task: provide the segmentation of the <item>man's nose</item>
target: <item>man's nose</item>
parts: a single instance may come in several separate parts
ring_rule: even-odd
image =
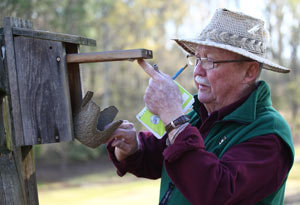
[[[206,71],[203,67],[200,62],[194,67],[194,75],[206,76]]]

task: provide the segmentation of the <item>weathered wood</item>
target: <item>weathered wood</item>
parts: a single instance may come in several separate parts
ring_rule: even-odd
[[[22,205],[26,204],[25,201],[22,188],[23,186],[19,176],[18,171],[15,160],[15,158],[13,158],[12,153],[5,154],[1,153],[0,154],[0,204],[3,205],[11,205],[9,204],[18,205]]]
[[[6,96],[2,99],[1,97],[2,102],[2,106],[0,109],[2,109],[2,111],[4,131],[5,145],[4,143],[5,150],[13,151],[14,145],[14,137],[12,137],[13,133],[12,126],[12,122],[10,112],[11,108],[10,110],[9,100],[9,96]]]
[[[0,205],[13,204],[27,205],[32,204],[38,204],[37,193],[34,193],[34,189],[28,191],[29,185],[25,186],[26,180],[22,174],[26,167],[34,167],[33,159],[31,160],[26,160],[22,161],[22,152],[21,147],[15,147],[15,137],[17,132],[23,132],[22,124],[15,124],[15,121],[19,122],[23,119],[17,117],[21,116],[20,109],[21,109],[19,99],[19,87],[17,86],[12,87],[8,86],[8,96],[4,96],[3,104],[0,109],[2,109],[1,117],[3,116],[5,131],[6,147],[0,150],[0,155],[1,161],[0,172],[1,178],[0,189],[4,190],[0,199]],[[4,64],[4,69],[8,72],[6,77],[9,77],[9,83],[18,85],[16,67],[14,44],[14,40],[11,28],[14,27],[19,27],[32,29],[32,22],[16,18],[4,18],[4,27],[3,31],[4,37],[4,43],[6,51],[6,56]],[[31,186],[36,187],[37,185],[35,180],[28,180]],[[17,99],[14,102],[11,98]],[[11,95],[12,90],[14,94]]]
[[[22,175],[25,188],[27,204],[33,205],[38,204],[38,192],[36,184],[37,184],[36,179],[36,172],[34,164],[32,163],[34,160],[33,154],[33,150],[32,146],[23,146],[22,148],[21,146],[22,160]]]
[[[82,92],[81,73],[80,69],[79,64],[71,63],[73,64],[67,64],[68,76],[69,82],[70,94],[72,110],[73,115],[79,110],[80,106],[83,96]],[[78,53],[78,45],[74,44],[70,44],[68,42],[65,46],[67,55],[70,54],[74,53]]]
[[[0,94],[4,95],[8,92],[7,87],[7,76],[4,65],[5,50],[4,43],[4,36],[0,35]],[[3,47],[3,52],[2,50]]]
[[[1,48],[3,45],[3,36],[0,35],[0,154],[2,149],[6,149],[6,144],[5,131],[3,118],[2,105],[4,95],[7,93],[7,79],[6,74],[4,68],[3,60],[2,55]]]
[[[0,153],[0,186],[0,197],[0,204],[3,205],[17,204],[24,205],[38,205],[38,196],[37,192],[36,179],[35,168],[33,163],[33,153],[32,146],[25,146],[27,147],[17,148],[12,152],[8,151]]]
[[[65,141],[71,141],[73,138],[71,110],[69,99],[69,87],[68,83],[65,59],[65,53],[61,42],[50,41],[23,37],[15,37],[14,40],[16,61],[17,77],[18,85],[14,85],[10,84],[10,87],[18,86],[20,103],[20,109],[22,118],[23,136],[23,140],[16,132],[16,145],[19,146],[50,143]]]
[[[4,138],[3,143],[3,148],[0,152],[8,150],[9,151],[13,151],[12,130],[12,124],[10,114],[10,108],[9,104],[8,99],[9,96],[0,96],[2,104],[1,102],[0,112],[1,114],[0,116],[2,120],[1,122],[0,120],[0,126],[3,127],[3,133],[2,131],[3,137],[2,135],[0,136]]]
[[[7,93],[7,82],[6,73],[5,71],[3,62],[1,52],[0,53],[0,94],[4,94],[3,95]],[[1,50],[1,45],[0,48]]]
[[[141,49],[134,49],[130,50],[118,50],[114,51],[96,52],[86,53],[72,54],[68,54],[67,57],[67,62],[70,63],[86,63],[99,62],[116,61],[127,60],[144,59],[148,59],[152,58],[152,52],[151,50]]]
[[[82,37],[75,35],[65,34],[52,32],[46,31],[36,30],[21,28],[13,28],[13,35],[18,36],[23,36],[41,39],[56,41],[62,42],[71,43],[89,46],[96,46],[96,42],[95,40]]]
[[[13,204],[21,204],[23,205],[38,204],[38,198],[29,197],[27,189],[28,186],[25,187],[25,179],[22,174],[24,169],[27,167],[34,167],[33,161],[26,160],[22,160],[22,151],[20,147],[15,147],[15,143],[13,135],[12,123],[10,115],[10,108],[8,100],[9,96],[3,97],[3,104],[0,108],[0,110],[3,109],[3,115],[5,131],[6,147],[2,147],[0,150],[0,157],[4,165],[8,169],[3,169],[0,165],[0,171],[1,179],[4,183],[0,183],[0,189],[5,190],[3,193],[4,197],[0,199],[0,205]],[[28,182],[31,183],[30,186],[36,187],[36,181],[32,180]],[[33,196],[38,194],[31,191],[30,195]],[[7,187],[7,184],[15,187]],[[12,177],[15,180],[11,180]],[[33,153],[31,150],[31,154]],[[11,202],[15,201],[15,203]]]
[[[2,105],[3,100],[1,94],[0,95],[0,154],[2,150],[6,148],[6,144],[5,131],[3,118]]]
[[[12,122],[14,126],[15,135],[13,133],[12,137],[14,136],[18,136],[18,138],[23,139],[24,139],[23,132],[22,119],[19,94],[19,89],[17,77],[15,57],[14,41],[12,31],[12,27],[15,26],[19,26],[23,27],[27,25],[28,28],[32,28],[32,24],[31,23],[27,21],[23,21],[17,18],[6,17],[8,18],[4,18],[3,25],[4,23],[4,34],[6,54],[5,65],[7,69],[6,70],[8,71],[9,85],[11,104],[11,105],[13,109],[11,110],[12,114]]]
[[[8,24],[11,28],[14,27],[22,28],[33,29],[33,24],[31,20],[24,19],[20,18],[12,17],[5,17],[4,19],[4,23],[5,21],[7,26]]]

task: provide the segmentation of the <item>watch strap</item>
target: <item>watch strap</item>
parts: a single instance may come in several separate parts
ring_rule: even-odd
[[[168,133],[180,125],[182,125],[186,123],[187,121],[188,123],[190,119],[187,115],[183,115],[179,117],[172,121],[168,124],[165,127],[166,132]]]

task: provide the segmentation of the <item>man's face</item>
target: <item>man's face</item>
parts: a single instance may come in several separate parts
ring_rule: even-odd
[[[198,89],[198,97],[199,101],[203,103],[208,111],[210,113],[230,104],[240,99],[243,95],[243,83],[242,83],[244,76],[246,70],[241,67],[242,63],[224,63],[216,64],[214,69],[206,70],[199,64],[194,67],[194,80],[195,84]],[[213,61],[242,59],[240,55],[218,48],[206,46],[198,46],[196,50],[196,57],[207,58]]]

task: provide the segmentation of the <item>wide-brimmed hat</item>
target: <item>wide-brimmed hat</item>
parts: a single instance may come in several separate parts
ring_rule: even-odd
[[[225,9],[217,9],[210,22],[196,38],[186,39],[174,39],[184,50],[193,55],[195,55],[195,50],[198,45],[202,45],[215,47],[227,50],[244,56],[255,60],[263,64],[263,68],[277,72],[283,73],[287,73],[290,71],[288,68],[284,67],[272,62],[266,58],[267,36],[267,32],[264,27],[264,22],[261,20],[244,14],[239,12],[235,12]]]

